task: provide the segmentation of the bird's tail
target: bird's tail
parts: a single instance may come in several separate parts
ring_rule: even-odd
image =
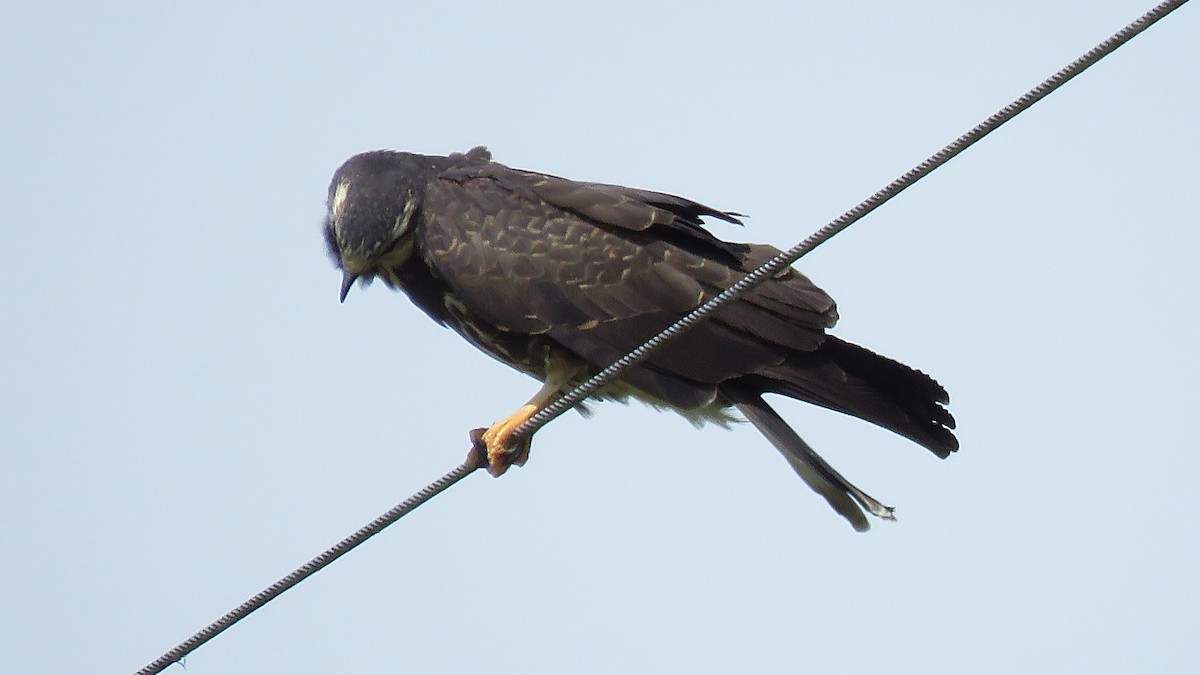
[[[755,427],[781,452],[797,473],[813,490],[819,494],[858,531],[866,531],[871,526],[859,506],[884,519],[894,520],[892,507],[885,505],[850,483],[819,456],[760,395],[749,390],[723,386],[722,392]]]
[[[947,391],[928,375],[861,347],[829,336],[816,351],[793,354],[782,364],[760,374],[767,379],[759,383],[761,391],[777,393],[861,418],[913,440],[944,459],[960,446],[952,431],[956,422],[944,406],[948,401]]]

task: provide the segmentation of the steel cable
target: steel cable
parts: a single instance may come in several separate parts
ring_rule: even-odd
[[[328,565],[430,499],[479,468],[478,462],[469,460],[448,473],[341,541],[246,601],[138,671],[136,675],[151,675],[161,672],[173,663],[181,661],[185,656],[281,594]]]
[[[514,431],[513,437],[528,436],[617,378],[621,372],[645,359],[664,344],[716,312],[724,305],[737,299],[877,208],[1070,80],[1189,0],[1169,0],[1160,4],[949,144],[870,197],[826,225],[792,248],[778,255],[597,374],[538,412]]]
[[[827,224],[792,248],[778,255],[614,363],[534,415],[514,432],[514,436],[528,436],[615,379],[624,370],[647,358],[655,350],[790,265],[895,196],[1058,88],[1189,0],[1168,0],[1160,4],[940,150],[867,199]],[[136,675],[152,675],[165,669],[270,601],[342,556],[482,466],[476,449],[464,463],[226,614],[138,671]]]

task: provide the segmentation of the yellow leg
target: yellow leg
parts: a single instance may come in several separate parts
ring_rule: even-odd
[[[527,437],[521,440],[518,446],[510,449],[509,445],[513,432],[538,412],[559,396],[559,383],[547,382],[529,401],[512,414],[489,427],[481,436],[486,448],[489,474],[499,477],[513,464],[522,466],[528,458],[531,440]]]

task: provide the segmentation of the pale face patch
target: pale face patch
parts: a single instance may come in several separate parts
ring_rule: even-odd
[[[342,214],[349,191],[349,181],[342,181],[336,187],[330,203],[330,210],[335,219],[339,219]]]
[[[406,233],[410,225],[411,221],[416,205],[415,201],[410,194],[404,205],[402,213],[397,219],[394,226],[394,236],[398,238],[402,235]]]

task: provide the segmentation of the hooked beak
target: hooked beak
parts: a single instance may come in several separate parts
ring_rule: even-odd
[[[359,278],[359,274],[353,274],[348,271],[344,271],[340,294],[340,302],[344,302],[349,292],[355,281]]]

